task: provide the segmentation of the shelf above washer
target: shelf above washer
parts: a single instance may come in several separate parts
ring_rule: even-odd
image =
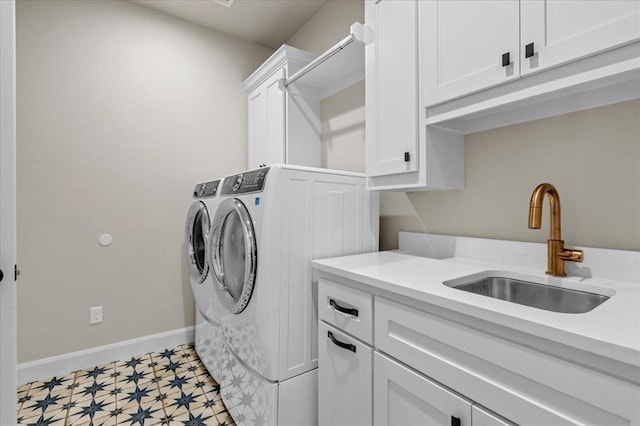
[[[287,90],[291,93],[313,98],[324,99],[364,79],[365,75],[365,58],[364,54],[365,26],[355,21],[351,26],[349,35],[289,78],[282,80],[280,86],[283,90]]]

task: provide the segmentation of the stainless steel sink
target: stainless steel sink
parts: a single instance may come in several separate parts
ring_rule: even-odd
[[[451,287],[461,290],[536,308],[561,313],[587,313],[607,300],[608,296],[570,289],[504,277],[490,276],[455,285]]]

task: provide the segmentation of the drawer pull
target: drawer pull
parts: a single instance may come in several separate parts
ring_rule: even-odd
[[[355,353],[356,351],[356,346],[352,344],[342,342],[336,339],[331,331],[328,331],[328,338],[336,345],[344,349],[346,349]]]
[[[453,416],[451,416],[451,426],[461,426],[461,422],[460,418]]]
[[[534,43],[530,43],[525,46],[525,58],[529,58],[534,56],[535,54],[534,47]]]
[[[358,309],[352,308],[348,308],[338,305],[336,301],[334,299],[330,299],[329,302],[330,306],[334,309],[342,313],[356,317],[358,317]]]
[[[507,52],[502,55],[502,67],[506,67],[510,65],[511,64],[510,57],[510,52]]]

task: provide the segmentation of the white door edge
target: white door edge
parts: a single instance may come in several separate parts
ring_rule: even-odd
[[[15,61],[15,0],[4,1],[0,2],[0,268],[4,274],[0,287],[0,425],[16,425],[17,391],[17,315],[16,286],[14,278],[14,267],[16,260],[16,206],[15,183],[16,163],[15,150],[16,146]]]

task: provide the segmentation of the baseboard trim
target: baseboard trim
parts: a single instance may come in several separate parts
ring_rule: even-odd
[[[143,354],[194,342],[195,330],[192,326],[184,328],[142,337],[79,351],[19,364],[17,370],[18,381],[19,385],[42,379],[63,375],[78,370],[119,360],[126,359]]]

